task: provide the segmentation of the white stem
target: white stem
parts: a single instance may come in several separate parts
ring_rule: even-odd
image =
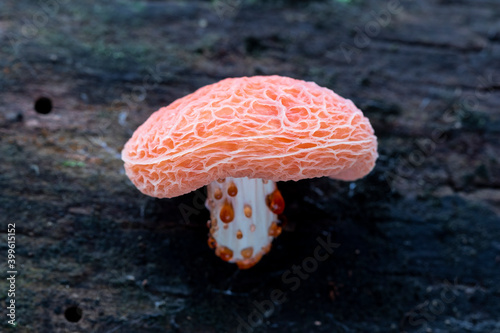
[[[209,241],[216,250],[216,254],[224,260],[237,264],[242,269],[249,268],[258,262],[270,249],[272,240],[281,233],[277,213],[281,213],[284,207],[284,202],[274,182],[260,179],[238,178],[229,177],[208,184],[208,194],[206,205],[211,213]],[[271,204],[272,198],[277,198],[277,203]]]

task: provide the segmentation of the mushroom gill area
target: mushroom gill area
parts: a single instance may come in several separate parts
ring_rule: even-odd
[[[210,211],[211,218],[208,222],[209,232],[208,245],[215,250],[216,255],[225,261],[237,264],[240,269],[247,269],[259,262],[263,255],[270,251],[272,240],[281,234],[281,222],[278,217],[284,211],[284,200],[275,183],[271,181],[261,179],[239,178],[228,177],[224,179],[220,179],[209,184],[206,206]]]

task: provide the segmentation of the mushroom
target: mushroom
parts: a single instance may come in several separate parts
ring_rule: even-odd
[[[148,120],[137,129],[122,151],[126,174],[143,194],[160,198],[172,198],[208,185],[206,206],[210,211],[208,244],[222,260],[237,264],[240,269],[252,268],[270,249],[272,240],[281,233],[280,216],[284,208],[284,200],[275,182],[327,176],[336,179],[351,181],[363,177],[371,171],[377,158],[377,140],[369,121],[352,102],[314,83],[280,76],[255,76],[253,77],[229,78],[201,88],[152,114]]]

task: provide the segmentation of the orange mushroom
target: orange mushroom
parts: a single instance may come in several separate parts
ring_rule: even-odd
[[[122,151],[126,174],[141,192],[154,197],[169,198],[187,193],[208,184],[207,206],[211,214],[209,244],[223,260],[237,264],[242,269],[253,267],[270,248],[272,240],[282,232],[278,218],[284,208],[284,200],[274,182],[326,176],[337,179],[350,181],[363,177],[371,171],[377,158],[377,140],[369,121],[352,102],[314,83],[280,76],[257,76],[253,77],[229,78],[201,88],[152,114],[150,118],[137,129]]]

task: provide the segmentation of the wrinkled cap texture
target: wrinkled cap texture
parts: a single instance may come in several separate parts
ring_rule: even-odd
[[[317,84],[280,76],[256,76],[254,77],[230,78],[201,88],[152,114],[148,120],[137,129],[122,151],[126,174],[142,193],[156,197],[173,197],[187,193],[218,179],[228,177],[244,177],[283,181],[326,176],[337,179],[350,181],[363,177],[373,169],[377,155],[377,140],[370,122],[352,102]]]

